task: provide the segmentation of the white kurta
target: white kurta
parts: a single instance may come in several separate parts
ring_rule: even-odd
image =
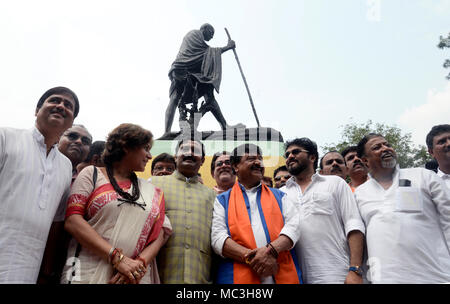
[[[444,184],[441,178],[431,171],[422,168],[400,169],[396,167],[392,186],[386,191],[373,177],[355,190],[355,196],[363,219],[367,228],[366,233],[370,270],[370,280],[374,283],[439,283],[450,282],[450,191]],[[399,186],[399,179],[405,179],[410,181],[410,186]]]
[[[214,205],[211,239],[212,247],[216,253],[223,257],[222,252],[225,241],[229,237],[226,220],[225,210],[216,197]],[[251,224],[257,247],[264,247],[268,243],[266,237],[260,215],[257,203],[257,194],[261,187],[261,183],[260,185],[251,189],[245,189],[245,192],[248,198],[250,207]],[[282,212],[285,224],[279,235],[283,234],[290,238],[293,242],[295,244],[298,238],[299,228],[298,230],[299,220],[297,216],[298,212],[294,204],[286,200],[285,194],[282,199]],[[272,284],[274,283],[273,277],[268,277],[264,278],[261,278],[261,283]]]
[[[287,193],[287,198],[296,204],[299,210],[300,228],[300,236],[296,246],[297,257],[301,266],[303,279],[306,284],[343,284],[348,273],[350,258],[350,251],[347,239],[349,233],[356,230],[365,233],[365,228],[361,218],[353,195],[350,188],[341,177],[333,176],[325,176],[314,174],[310,185],[302,192],[294,177],[290,178],[281,190]]]
[[[61,154],[55,144],[48,155],[43,135],[35,128],[28,130],[22,130],[7,128],[0,128],[0,283],[36,283],[50,227],[53,220],[64,221],[65,203],[69,192],[72,175],[72,165],[68,158]]]

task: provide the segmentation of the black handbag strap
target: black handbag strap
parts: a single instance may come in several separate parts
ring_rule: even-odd
[[[98,168],[94,166],[93,177],[93,192],[95,189],[96,183],[98,174],[97,169]],[[68,284],[71,284],[71,282],[74,276],[76,275],[75,270],[74,268],[76,263],[76,259],[75,258],[72,264],[72,271],[71,278],[68,282]],[[81,245],[82,244],[78,243],[76,249],[74,257],[77,258],[78,258],[81,250]]]

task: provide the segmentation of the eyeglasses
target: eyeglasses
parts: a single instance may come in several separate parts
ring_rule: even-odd
[[[300,149],[294,149],[290,151],[288,151],[284,154],[284,158],[287,159],[290,155],[291,154],[295,156],[302,152],[309,153],[309,151]]]
[[[287,174],[283,176],[277,176],[273,179],[276,181],[279,181],[283,178],[287,180],[288,179],[291,177],[289,174]]]
[[[216,168],[220,167],[224,165],[226,165],[230,166],[231,164],[230,160],[226,160],[224,161],[220,161],[216,162],[216,166],[215,166]]]
[[[81,137],[81,141],[83,145],[91,145],[91,140],[90,138],[86,136],[82,136],[79,133],[75,132],[71,132],[66,135],[65,135],[69,140],[74,141],[78,140]]]

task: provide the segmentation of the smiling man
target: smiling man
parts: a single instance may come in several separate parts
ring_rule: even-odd
[[[56,145],[63,132],[72,126],[73,122],[79,111],[79,104],[77,96],[70,89],[63,87],[56,87],[45,92],[38,102],[35,111],[36,121],[34,127],[28,130],[21,130],[9,128],[0,128],[0,197],[2,197],[0,212],[0,283],[36,283],[49,231],[53,221],[63,221],[66,199],[69,192],[72,174],[72,166],[70,161],[58,150]]]
[[[237,176],[238,180],[231,189],[217,197],[214,206],[213,226],[211,235],[212,243],[215,252],[223,257],[219,266],[217,283],[228,284],[272,283],[299,284],[302,280],[295,253],[292,249],[298,238],[299,231],[298,227],[299,221],[295,205],[286,200],[284,193],[276,189],[270,188],[261,182],[265,170],[263,165],[261,148],[252,144],[243,144],[234,149],[231,154],[231,165]]]
[[[374,283],[396,284],[415,284],[450,283],[450,191],[445,185],[442,179],[433,172],[423,168],[414,168],[400,169],[397,163],[397,156],[395,150],[382,135],[372,133],[365,136],[358,144],[358,156],[367,164],[370,175],[370,179],[355,190],[355,195],[361,215],[366,225],[366,233],[370,280]]]
[[[233,171],[231,166],[230,157],[230,153],[226,151],[221,151],[223,152],[218,152],[214,154],[211,162],[211,174],[217,184],[218,185],[214,186],[214,190],[218,195],[230,189],[234,184],[236,180],[236,176]]]
[[[176,150],[176,171],[171,175],[151,177],[151,182],[164,191],[167,215],[171,220],[173,234],[158,255],[158,265],[161,282],[165,284],[203,284],[212,282],[210,277],[212,252],[210,235],[212,219],[212,213],[215,196],[215,192],[199,182],[198,172],[205,159],[204,145],[200,141],[186,139],[178,142]]]

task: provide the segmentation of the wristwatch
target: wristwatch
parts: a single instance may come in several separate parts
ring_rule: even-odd
[[[348,270],[351,271],[352,271],[359,275],[360,276],[362,276],[363,272],[362,268],[360,267],[362,266],[350,266]]]

